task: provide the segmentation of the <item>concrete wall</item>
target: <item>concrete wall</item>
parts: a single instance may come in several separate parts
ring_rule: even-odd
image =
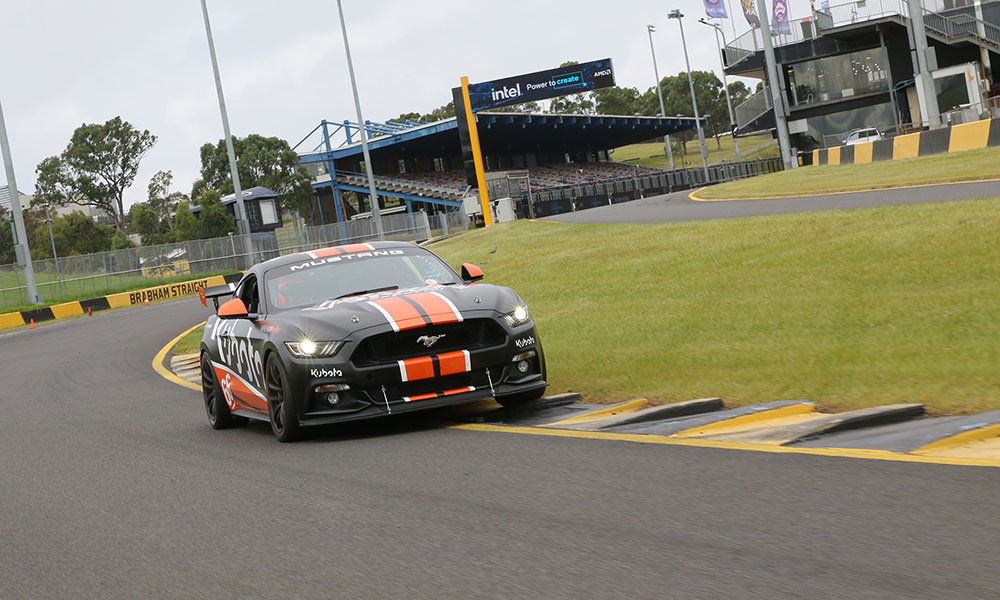
[[[984,148],[988,146],[1000,146],[1000,118],[984,120],[932,130],[919,132],[851,146],[842,146],[816,150],[798,155],[801,165],[851,164],[859,164],[889,160],[897,160],[919,156]]]

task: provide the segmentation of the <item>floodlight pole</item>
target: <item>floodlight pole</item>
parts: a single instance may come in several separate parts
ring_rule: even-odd
[[[684,15],[679,9],[674,9],[668,15],[668,19],[676,19],[679,23],[682,40],[682,45],[684,53],[690,90],[699,142],[703,165],[703,169],[706,183],[707,185],[709,178],[709,174],[707,166],[707,157],[708,153],[705,140],[704,133],[699,116],[695,92],[686,45],[682,19]]]
[[[252,248],[249,235],[250,229],[239,176],[237,164],[219,70],[207,7],[206,0],[201,1],[207,38],[217,91],[222,122],[224,130],[224,136],[233,183],[236,202],[236,219],[239,232],[243,238],[247,261],[252,253]]]
[[[10,150],[8,138],[3,115],[2,106],[0,106],[0,149],[2,153],[13,217],[12,222],[13,239],[18,260],[23,267],[25,278],[25,285],[29,303],[37,304],[42,302],[37,290],[32,261],[23,219],[22,210]]]
[[[340,20],[346,56],[356,110],[362,145],[363,154],[365,162],[371,202],[372,216],[375,223],[378,240],[385,240],[383,226],[381,221],[379,203],[374,180],[374,165],[371,160],[368,143],[368,135],[363,116],[353,65],[346,26],[342,6],[342,0],[337,0],[338,13]]]
[[[720,65],[722,76],[722,82],[726,98],[730,122],[730,130],[734,145],[735,155],[738,157],[740,153],[738,142],[735,133],[735,129],[736,122],[734,118],[733,109],[729,92],[725,70],[725,63],[723,57],[723,49],[726,45],[724,32],[721,25],[710,22],[703,18],[698,21],[715,29],[717,44],[719,43],[719,35],[722,35],[722,44],[720,47]]]
[[[766,74],[769,85],[772,104],[775,120],[775,127],[784,169],[789,170],[796,167],[797,163],[792,155],[786,114],[784,108],[785,104],[782,91],[782,75],[778,70],[771,35],[771,31],[764,1],[760,0],[757,3],[757,8],[764,51]]]
[[[654,47],[653,43],[652,34],[655,30],[655,25],[647,24],[647,32],[648,32],[656,82],[656,89],[659,102],[660,112],[661,116],[666,117],[661,87],[661,82],[658,74],[658,70]],[[675,165],[669,135],[664,136],[665,151],[668,158],[671,170],[675,169]]]

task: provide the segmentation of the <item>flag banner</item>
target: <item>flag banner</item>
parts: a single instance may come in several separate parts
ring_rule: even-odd
[[[723,0],[704,0],[706,14],[708,18],[712,18],[727,19],[728,17],[725,5],[724,5]]]
[[[740,0],[744,15],[747,21],[752,28],[760,28],[760,21],[756,11],[754,0]]]
[[[773,34],[782,35],[788,35],[792,33],[788,22],[788,13],[787,0],[773,0],[772,7],[772,24]]]

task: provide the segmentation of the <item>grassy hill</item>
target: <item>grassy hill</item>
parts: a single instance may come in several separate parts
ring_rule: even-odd
[[[513,286],[525,298],[537,320],[550,366],[551,392],[578,391],[591,401],[611,402],[645,395],[661,403],[717,395],[734,404],[805,398],[836,410],[899,402],[923,402],[936,413],[968,413],[1000,408],[1000,246],[996,229],[1000,219],[1000,198],[985,200],[659,225],[571,225],[537,222],[517,222],[475,231],[436,244],[432,247],[456,267],[464,261],[482,264],[491,283]]]

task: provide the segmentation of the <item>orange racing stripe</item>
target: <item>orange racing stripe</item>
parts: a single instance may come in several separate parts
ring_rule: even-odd
[[[392,297],[367,302],[378,309],[386,318],[395,331],[399,331],[421,327],[428,324],[424,318],[415,307],[401,297]]]
[[[435,292],[425,292],[405,296],[410,300],[418,304],[423,310],[431,318],[432,324],[441,324],[459,322],[463,320],[462,315],[452,303],[439,293]]]

